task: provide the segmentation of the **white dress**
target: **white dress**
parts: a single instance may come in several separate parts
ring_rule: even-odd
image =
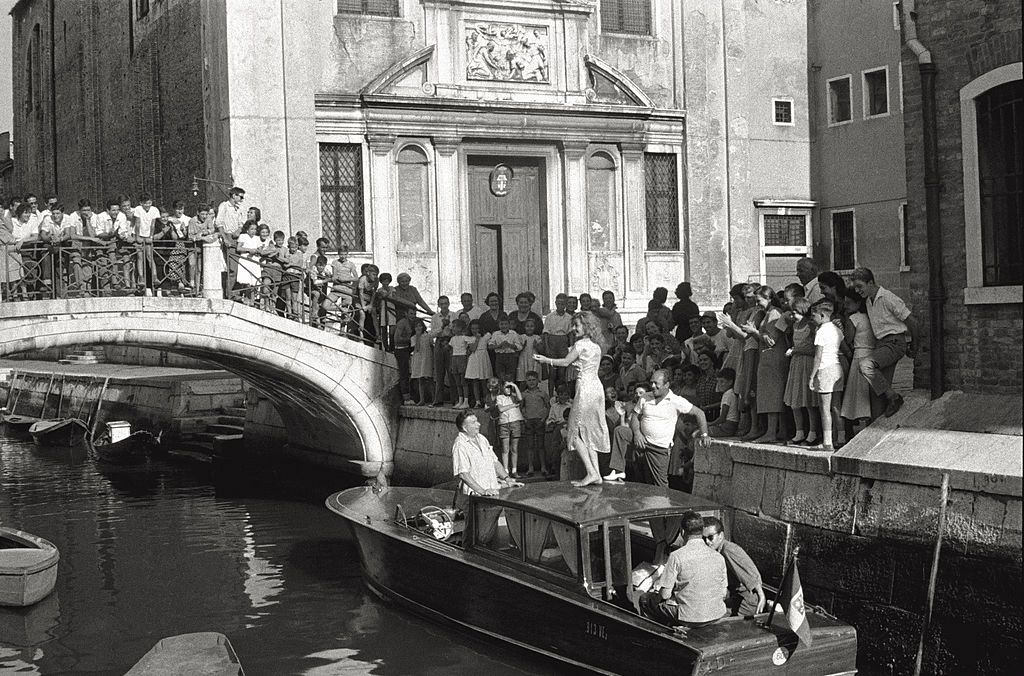
[[[491,334],[487,333],[477,339],[475,350],[468,356],[465,379],[485,379],[490,378],[493,374],[488,351],[488,345]],[[470,342],[475,338],[470,337]]]
[[[237,248],[240,255],[237,274],[237,283],[242,285],[253,286],[260,283],[261,275],[261,267],[256,253],[264,243],[259,237],[242,233],[237,239]]]

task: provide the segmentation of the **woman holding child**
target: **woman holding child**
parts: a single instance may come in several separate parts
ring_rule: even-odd
[[[568,421],[566,437],[570,448],[574,448],[581,458],[587,473],[582,480],[572,482],[575,487],[601,483],[597,453],[610,453],[609,435],[605,420],[605,396],[598,373],[603,347],[598,341],[603,341],[603,336],[598,318],[589,311],[574,316],[573,329],[578,339],[565,358],[557,359],[535,354],[534,359],[543,364],[548,364],[558,367],[565,367],[575,364],[579,371],[575,396]]]

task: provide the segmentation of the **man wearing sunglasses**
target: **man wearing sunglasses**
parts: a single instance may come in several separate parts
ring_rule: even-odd
[[[759,571],[749,555],[736,543],[726,540],[722,520],[712,516],[703,518],[703,539],[706,545],[721,554],[725,558],[728,580],[726,604],[731,614],[743,617],[750,617],[763,611],[766,603],[766,599]]]

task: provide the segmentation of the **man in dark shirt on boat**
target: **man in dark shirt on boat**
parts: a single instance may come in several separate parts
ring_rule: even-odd
[[[728,614],[724,601],[726,594],[727,575],[725,560],[719,553],[705,545],[702,538],[704,523],[702,518],[697,512],[689,511],[682,515],[682,523],[686,541],[684,545],[670,554],[660,580],[661,590],[646,592],[638,601],[643,616],[671,627],[699,627],[716,621]]]
[[[725,560],[728,577],[728,595],[726,603],[732,615],[738,615],[742,617],[750,617],[764,610],[766,599],[759,571],[749,555],[736,543],[726,540],[721,520],[713,516],[704,518],[703,540],[708,546],[721,554]]]

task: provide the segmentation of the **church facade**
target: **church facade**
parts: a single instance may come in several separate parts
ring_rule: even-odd
[[[219,200],[221,183],[242,185],[271,226],[328,237],[334,248],[347,248],[356,262],[373,261],[385,272],[409,272],[424,295],[498,292],[509,306],[518,291],[533,290],[545,310],[556,292],[613,291],[628,314],[642,315],[653,288],[690,280],[701,306],[721,306],[731,284],[740,281],[792,282],[795,259],[814,253],[807,98],[807,20],[805,3],[684,0],[357,0],[306,1],[168,0],[143,4],[135,0],[134,38],[147,53],[147,88],[188,62],[202,88],[178,109],[202,120],[202,146],[160,175],[196,174],[204,198]],[[200,58],[161,47],[170,23],[195,26]],[[16,23],[46,11],[47,4],[23,0],[14,11]],[[165,185],[155,176],[151,192],[167,201],[188,188]],[[70,174],[51,186],[63,195],[78,195]],[[165,100],[156,102],[165,118],[171,111]],[[43,43],[51,21],[42,19]]]

